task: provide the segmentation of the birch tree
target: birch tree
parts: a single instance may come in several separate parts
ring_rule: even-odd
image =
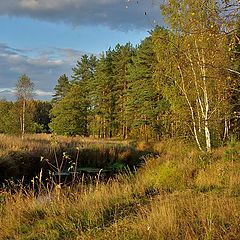
[[[34,86],[33,82],[31,82],[30,78],[25,74],[24,74],[20,76],[16,85],[16,92],[17,100],[20,102],[21,106],[20,120],[21,131],[22,137],[23,139],[25,132],[25,123],[26,115],[27,101],[31,99],[32,99]]]
[[[222,127],[222,123],[228,118],[229,108],[229,99],[228,92],[230,81],[228,77],[229,61],[228,52],[226,47],[228,44],[228,38],[225,32],[229,26],[226,18],[221,15],[220,8],[222,5],[213,0],[206,1],[202,0],[197,1],[193,0],[168,0],[162,7],[162,11],[174,37],[169,38],[171,49],[168,59],[172,72],[170,76],[173,80],[175,85],[184,97],[187,106],[186,110],[191,120],[190,128],[196,142],[200,150],[205,150],[210,151],[213,143],[213,135],[224,135],[219,133]],[[161,59],[162,52],[157,50],[158,59]],[[162,40],[158,39],[156,42]]]

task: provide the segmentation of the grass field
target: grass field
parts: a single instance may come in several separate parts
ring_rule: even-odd
[[[63,160],[64,164],[61,170],[65,170],[69,168],[69,164],[75,164],[76,160],[79,167],[111,168],[125,166],[133,167],[139,165],[141,157],[151,152],[152,152],[151,145],[143,143],[137,143],[133,141],[103,140],[98,140],[89,138],[73,137],[60,137],[43,134],[37,135],[27,135],[23,140],[19,137],[14,136],[0,135],[0,181],[11,178],[21,180],[23,175],[25,176],[25,181],[30,181],[40,172],[42,167],[48,175],[48,170],[56,170],[49,167],[59,165]]]
[[[172,140],[167,140],[158,143],[114,142],[95,142],[99,149],[100,145],[106,149],[106,145],[110,144],[112,150],[117,147],[118,159],[131,161],[132,158],[126,158],[127,153],[132,154],[129,149],[136,153],[153,151],[154,155],[145,156],[140,167],[135,171],[126,171],[113,178],[103,182],[98,179],[86,184],[83,179],[71,186],[60,186],[52,181],[52,188],[41,187],[38,194],[22,185],[15,192],[2,188],[0,195],[0,239],[22,239],[26,240],[55,239],[170,239],[240,239],[240,144],[235,142],[214,150],[210,153],[202,153],[182,141]],[[2,136],[7,138],[1,147],[5,153],[11,149],[15,151],[20,149],[24,151],[47,154],[51,153],[51,148],[45,148],[51,141],[47,136],[36,139],[32,136],[23,145],[17,138],[11,140],[10,137]],[[80,146],[76,139],[68,139],[62,138],[57,141],[68,148]],[[93,140],[84,139],[84,144],[94,146]],[[39,177],[35,179],[35,184],[40,184]],[[102,160],[99,156],[97,163]],[[83,151],[84,147],[81,147],[80,152]]]

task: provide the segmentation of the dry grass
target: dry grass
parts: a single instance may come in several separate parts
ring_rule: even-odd
[[[54,136],[46,134],[36,134],[34,135],[26,135],[22,141],[21,137],[4,135],[0,135],[0,171],[4,173],[0,176],[0,180],[13,178],[17,179],[24,175],[28,180],[31,179],[40,172],[41,168],[45,169],[49,167],[45,160],[45,165],[40,162],[41,158],[48,159],[53,165],[57,161],[61,160],[64,154],[69,156],[69,162],[76,160],[78,154],[78,163],[79,167],[96,167],[103,168],[110,167],[117,163],[127,166],[133,166],[139,164],[139,158],[146,153],[136,150],[131,141],[122,141],[106,139],[108,140],[98,140],[90,138],[74,137]],[[79,156],[78,151],[80,151]]]
[[[240,181],[238,153],[239,144],[233,149],[225,148],[217,149],[210,154],[203,154],[182,142],[168,141],[167,142],[150,146],[158,151],[159,156],[147,156],[141,168],[135,174],[127,173],[123,174],[114,179],[110,179],[105,183],[98,181],[93,184],[85,184],[81,182],[73,188],[61,188],[58,192],[42,190],[38,196],[32,191],[21,189],[14,194],[4,190],[0,193],[0,239],[12,239],[37,240],[44,239],[48,240],[63,239],[147,239],[155,240],[168,239],[222,239],[226,240],[233,239],[240,239],[240,191],[239,185]]]

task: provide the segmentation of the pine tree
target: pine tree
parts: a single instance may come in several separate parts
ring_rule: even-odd
[[[54,91],[55,89],[55,94],[53,96],[53,100],[52,98],[53,103],[55,103],[60,100],[65,96],[66,96],[66,95],[69,90],[71,86],[71,85],[68,78],[65,74],[64,74],[60,76],[58,80],[58,84],[55,86]]]
[[[86,109],[83,111],[85,120],[85,124],[84,129],[85,135],[89,135],[93,133],[91,127],[93,119],[93,112],[92,114],[93,108],[92,89],[94,88],[93,86],[95,69],[97,64],[97,60],[96,56],[92,55],[90,57],[87,55],[83,55],[80,61],[77,62],[76,67],[73,68],[73,72],[72,76],[73,80],[73,84],[76,84],[80,86],[83,103]]]
[[[87,131],[86,126],[87,124],[86,119],[87,103],[85,97],[80,85],[74,84],[69,91],[65,97],[57,102],[50,111],[51,122],[49,126],[52,132],[63,135],[80,135],[87,136]]]
[[[112,62],[113,70],[113,77],[115,85],[114,90],[113,88],[114,94],[114,96],[116,100],[116,123],[119,130],[119,135],[124,139],[128,137],[128,132],[130,127],[130,123],[128,122],[127,115],[127,105],[128,97],[127,97],[129,89],[129,84],[130,80],[129,75],[129,68],[132,63],[132,60],[135,53],[135,50],[130,43],[126,43],[128,44],[122,46],[118,44],[115,48],[113,52],[113,58]]]
[[[52,105],[50,102],[46,101],[41,101],[37,100],[39,101],[34,101],[33,104],[35,109],[34,114],[35,132],[40,133],[44,132],[45,133],[49,132],[49,128],[48,124],[50,123],[50,119],[49,115],[51,108],[52,110]]]
[[[133,63],[130,69],[130,77],[131,79],[130,88],[128,92],[128,115],[131,119],[132,133],[146,139],[153,137],[154,135],[159,137],[160,133],[160,122],[159,118],[161,110],[161,104],[162,98],[161,94],[160,89],[157,88],[157,81],[155,73],[156,70],[157,60],[155,52],[153,51],[153,47],[152,38],[148,36],[141,44],[137,50],[136,55],[133,59]]]
[[[94,77],[94,82],[92,94],[93,98],[94,119],[95,125],[94,127],[95,131],[99,137],[112,137],[114,129],[115,109],[116,102],[115,97],[114,89],[115,83],[113,78],[112,67],[112,56],[113,52],[109,49],[106,54],[102,54],[96,67],[96,71]]]

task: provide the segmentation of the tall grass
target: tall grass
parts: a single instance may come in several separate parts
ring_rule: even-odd
[[[216,149],[211,154],[204,154],[199,152],[183,142],[167,141],[162,143],[152,144],[151,148],[159,155],[145,157],[141,168],[134,173],[126,172],[113,179],[103,182],[99,180],[92,183],[85,184],[82,180],[72,187],[65,187],[53,190],[44,189],[37,195],[32,191],[23,187],[13,194],[5,189],[0,194],[0,239],[95,239],[209,239],[240,239],[240,196],[239,185],[240,181],[239,164],[239,144],[234,145],[234,156],[228,157],[229,151],[228,147]]]
[[[0,180],[13,178],[15,179],[22,179],[23,174],[25,177],[25,181],[30,180],[40,172],[41,168],[48,172],[49,165],[54,164],[62,158],[64,153],[64,155],[69,157],[69,164],[78,158],[78,167],[85,167],[112,168],[117,168],[121,166],[135,166],[139,164],[141,156],[146,154],[146,150],[138,150],[132,141],[128,141],[120,142],[120,141],[108,139],[109,140],[99,140],[88,138],[75,137],[53,136],[45,134],[40,134],[38,135],[26,135],[24,139],[20,137],[14,136],[0,135],[0,173],[1,171]],[[47,160],[50,164],[46,164],[46,161],[41,163],[41,159]]]

